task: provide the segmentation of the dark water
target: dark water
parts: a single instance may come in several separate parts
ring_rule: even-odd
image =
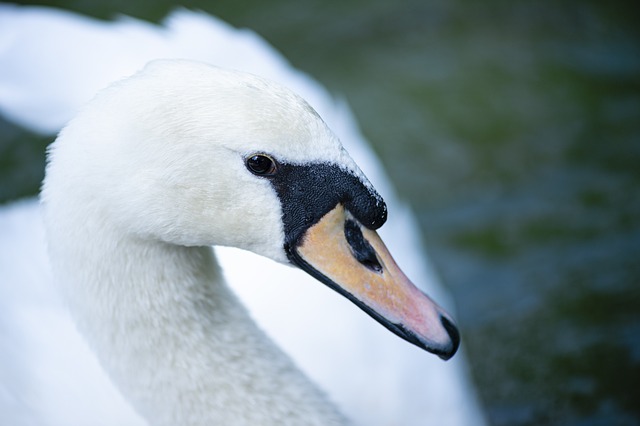
[[[495,425],[640,425],[640,95],[640,8],[636,2],[560,1],[371,1],[335,2],[317,1],[187,2],[182,5],[203,9],[239,26],[253,28],[276,46],[298,67],[312,74],[333,91],[346,97],[402,195],[414,205],[435,264],[457,301],[458,315],[474,377],[490,422]],[[49,141],[0,123],[0,199],[6,200],[35,192],[42,174],[42,147]],[[152,20],[161,19],[175,4],[162,0],[151,6],[121,0],[96,3],[89,1],[46,2],[107,19],[118,12]]]

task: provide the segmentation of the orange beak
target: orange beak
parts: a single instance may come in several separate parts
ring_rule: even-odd
[[[396,264],[383,242],[375,231],[365,228],[339,204],[305,232],[296,248],[290,252],[292,261],[313,276],[345,296],[388,329],[408,341],[446,360],[452,357],[457,350],[460,340],[458,331],[449,315],[411,282]]]

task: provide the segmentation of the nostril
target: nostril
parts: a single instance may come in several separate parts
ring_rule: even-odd
[[[345,222],[345,227],[344,231],[346,239],[351,248],[352,253],[359,262],[367,268],[377,273],[382,273],[383,269],[377,257],[374,249],[364,237],[359,225],[350,219]]]
[[[457,351],[459,347],[460,343],[460,334],[458,329],[454,323],[450,320],[444,316],[440,316],[441,323],[447,332],[451,340],[451,347],[440,355],[441,359],[447,360],[451,358]]]

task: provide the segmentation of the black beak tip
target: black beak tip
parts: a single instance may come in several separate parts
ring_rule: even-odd
[[[451,341],[451,345],[446,349],[441,351],[438,355],[441,359],[446,360],[450,359],[457,351],[459,347],[460,343],[460,334],[458,329],[452,321],[445,317],[441,315],[440,319],[443,326],[449,335]]]

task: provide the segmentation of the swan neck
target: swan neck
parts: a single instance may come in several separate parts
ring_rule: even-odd
[[[252,321],[244,308],[225,284],[211,247],[185,247],[123,235],[103,227],[92,227],[89,220],[81,229],[75,228],[71,235],[52,230],[50,237],[83,242],[83,244],[62,244],[51,250],[52,258],[65,297],[81,331],[87,339],[110,376],[137,411],[153,425],[246,424],[283,424],[297,418],[300,424],[342,424],[342,418],[326,399]]]

